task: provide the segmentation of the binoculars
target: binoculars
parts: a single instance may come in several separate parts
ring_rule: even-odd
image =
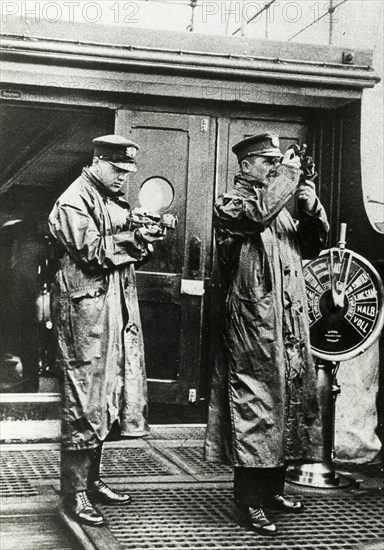
[[[130,220],[133,227],[138,227],[150,225],[154,224],[158,225],[163,229],[175,229],[178,222],[178,217],[170,213],[156,214],[146,212],[139,208],[136,208],[132,211]]]

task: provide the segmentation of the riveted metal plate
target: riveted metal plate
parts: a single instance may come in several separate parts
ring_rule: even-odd
[[[132,490],[133,502],[130,508],[102,506],[103,512],[108,519],[109,527],[123,548],[136,549],[183,549],[196,550],[217,549],[236,550],[253,548],[262,549],[315,550],[354,550],[357,545],[383,537],[384,498],[378,493],[357,495],[348,493],[330,498],[317,495],[304,495],[305,511],[299,515],[291,515],[269,510],[269,517],[279,525],[279,535],[272,539],[266,539],[249,530],[233,506],[231,489],[223,487],[192,486],[175,486],[171,488],[157,488]]]

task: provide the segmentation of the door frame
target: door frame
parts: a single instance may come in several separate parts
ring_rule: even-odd
[[[203,116],[189,113],[176,113],[169,109],[155,112],[123,108],[116,111],[115,131],[127,136],[127,128],[130,134],[135,127],[159,128],[181,130],[188,134],[188,158],[184,159],[187,164],[185,216],[185,229],[181,273],[160,273],[142,270],[136,272],[139,300],[145,296],[145,282],[151,279],[159,281],[156,285],[161,293],[160,283],[166,286],[177,298],[173,303],[181,308],[181,325],[179,355],[180,370],[177,380],[167,380],[147,378],[149,401],[175,405],[185,405],[198,403],[200,398],[205,280],[205,271],[210,262],[209,255],[212,237],[211,233],[214,180],[214,170],[209,170],[210,157],[214,158],[216,154],[216,118],[208,115]],[[200,257],[198,269],[191,265],[191,244],[194,238],[200,241]],[[201,165],[202,159],[208,166]],[[145,157],[140,161],[145,165]],[[165,155],[173,153],[164,151]]]

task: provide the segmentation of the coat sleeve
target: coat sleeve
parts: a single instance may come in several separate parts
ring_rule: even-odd
[[[105,236],[101,234],[93,218],[87,210],[86,206],[82,207],[81,203],[71,204],[63,204],[57,203],[49,217],[49,225],[52,234],[64,247],[78,265],[92,269],[99,268],[108,269],[134,262],[143,262],[149,253],[146,244],[140,237],[137,231],[125,231],[112,235]]]
[[[262,231],[269,226],[295,192],[299,180],[300,170],[282,164],[278,169],[278,174],[267,187],[259,188],[255,187],[252,195],[248,197],[239,196],[234,192],[220,196],[215,204],[214,213],[215,234],[218,254],[218,259],[225,287],[229,286],[233,273],[236,269],[242,244],[247,237],[251,235],[257,239]]]
[[[221,196],[216,203],[214,213],[216,222],[220,225],[221,229],[233,235],[239,234],[244,235],[261,232],[273,221],[289,200],[294,194],[298,184],[300,171],[297,169],[284,165],[280,165],[277,176],[271,181],[269,185],[261,188],[254,187],[254,194],[248,197],[243,197],[239,196],[234,193],[229,193]]]
[[[299,222],[297,228],[297,232],[300,245],[301,254],[303,259],[312,259],[317,257],[326,244],[329,230],[329,225],[326,213],[324,208],[318,198],[313,212],[309,213],[299,207]]]

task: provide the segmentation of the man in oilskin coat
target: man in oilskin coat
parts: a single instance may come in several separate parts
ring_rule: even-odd
[[[50,229],[62,250],[59,268],[51,289],[51,305],[57,344],[57,365],[62,374],[63,406],[61,466],[61,491],[67,509],[78,521],[92,525],[103,525],[103,517],[93,506],[93,502],[117,503],[128,504],[131,496],[111,490],[100,478],[100,466],[102,445],[115,422],[119,422],[122,435],[139,437],[147,434],[147,395],[143,343],[136,288],[135,267],[148,259],[153,242],[163,237],[159,225],[136,228],[131,226],[129,204],[125,201],[122,189],[131,171],[136,171],[136,144],[118,135],[107,135],[94,139],[94,156],[92,166],[83,169],[82,173],[58,199],[49,217]]]
[[[282,160],[278,136],[271,132],[248,137],[237,144],[231,149],[237,155],[240,167],[233,190],[219,197],[214,207],[214,222],[219,262],[226,299],[223,320],[222,358],[218,357],[214,371],[205,448],[206,459],[234,464],[234,501],[245,511],[252,528],[265,535],[275,535],[277,528],[266,516],[264,506],[273,506],[286,511],[301,512],[303,504],[284,495],[284,480],[287,461],[303,459],[322,460],[321,428],[314,366],[310,351],[306,296],[301,259],[316,257],[325,243],[329,227],[324,209],[316,195],[313,181],[300,182],[300,160],[290,148]],[[297,198],[297,222],[293,219],[285,207],[292,196]]]

